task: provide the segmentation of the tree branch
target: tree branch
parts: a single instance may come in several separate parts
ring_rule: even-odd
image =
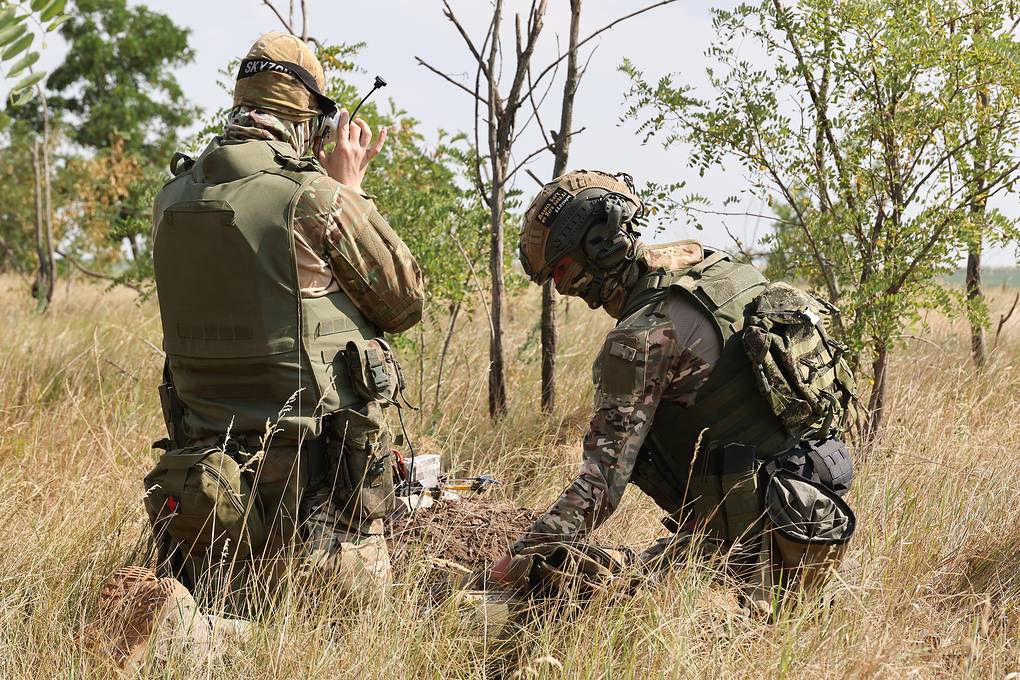
[[[997,348],[1003,328],[1012,316],[1020,302],[1020,293],[1018,293],[1013,302],[1008,312],[1001,315],[998,324],[992,349],[993,351]]]
[[[444,10],[444,15],[455,27],[463,39],[472,55],[474,56],[487,80],[490,80],[490,74],[486,68],[485,62],[480,52],[476,47],[459,20],[454,13],[447,0],[443,0]]]
[[[553,150],[556,144],[555,140],[552,144],[548,144],[530,153],[506,175],[506,181],[509,181],[516,173],[533,158],[546,151]],[[582,127],[579,129],[571,132],[566,135],[568,137],[572,137],[585,131],[586,127]]]
[[[510,124],[516,112],[530,92],[521,97],[521,92],[539,36],[543,26],[543,17],[547,8],[548,0],[541,0],[537,6],[533,0],[531,11],[529,16],[527,40],[522,49],[518,44],[516,68],[511,86],[506,99],[506,109],[503,113],[507,120],[501,122],[502,132],[505,139],[510,140],[512,132]],[[520,42],[519,30],[518,32],[518,43]]]
[[[582,40],[578,42],[577,47],[579,48],[591,40],[622,22],[639,15],[665,5],[671,4],[677,0],[662,0],[630,13],[616,19],[595,31]],[[560,62],[568,55],[565,54],[560,56],[554,61],[545,67],[534,81],[535,88],[543,78]]]
[[[271,10],[290,34],[294,35],[293,25],[289,22],[283,16],[270,0],[262,0],[263,4],[271,9]]]
[[[472,91],[471,89],[455,80],[450,75],[446,74],[429,64],[419,57],[415,57],[418,64],[426,68],[442,78],[475,98],[481,99],[476,91]]]
[[[133,290],[139,294],[145,293],[139,287],[126,281],[120,280],[113,276],[88,268],[75,258],[58,249],[55,252],[74,266],[80,272],[92,278],[108,281],[116,285],[121,285]]]
[[[815,110],[819,124],[822,128],[829,146],[843,188],[846,201],[851,210],[855,210],[855,201],[845,177],[842,154],[832,131],[832,127],[825,110],[824,103],[820,98],[815,82],[801,50],[799,42],[786,20],[787,11],[779,0],[772,0],[777,13],[777,18],[781,21],[803,77]]]

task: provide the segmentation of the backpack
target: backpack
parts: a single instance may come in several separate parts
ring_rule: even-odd
[[[829,337],[825,322],[834,309],[830,304],[782,282],[769,285],[751,305],[745,315],[742,339],[758,388],[791,435],[825,439],[834,425],[839,429],[851,419],[856,386],[846,358],[847,348]]]

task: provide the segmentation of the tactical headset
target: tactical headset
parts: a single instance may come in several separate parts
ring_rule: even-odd
[[[320,91],[311,73],[303,67],[293,62],[272,60],[263,58],[250,58],[241,61],[237,81],[268,71],[286,74],[296,78],[314,97],[321,114],[315,117],[311,129],[311,137],[316,158],[326,143],[335,135],[339,124],[340,106],[332,99]],[[374,91],[388,84],[383,78],[376,76],[373,89],[361,99],[350,116],[351,121],[362,105]]]
[[[538,279],[547,278],[560,260],[569,255],[590,266],[593,275],[614,270],[630,256],[638,234],[628,225],[643,215],[643,208],[625,195],[596,187],[580,191],[553,221],[549,228],[552,232],[546,247],[547,256],[545,270]]]

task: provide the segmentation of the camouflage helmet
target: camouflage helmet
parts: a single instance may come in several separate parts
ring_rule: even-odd
[[[234,90],[233,107],[246,106],[270,113],[289,121],[302,122],[310,119],[322,112],[322,101],[297,77],[283,68],[273,68],[277,64],[295,65],[306,72],[316,89],[320,92],[326,87],[323,68],[311,48],[296,36],[281,32],[270,32],[260,36],[242,61],[242,67]],[[244,72],[249,64],[252,69],[251,73]]]
[[[582,269],[590,272],[614,268],[629,255],[633,255],[633,244],[636,237],[635,224],[644,214],[643,202],[637,196],[630,176],[622,173],[612,174],[600,171],[579,170],[564,174],[543,187],[526,212],[520,235],[519,255],[523,269],[532,281],[541,285],[549,279],[557,265],[569,254],[573,269]]]

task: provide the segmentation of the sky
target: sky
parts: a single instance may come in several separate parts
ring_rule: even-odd
[[[737,4],[731,0],[680,0],[620,23],[588,44],[595,50],[576,98],[574,125],[586,129],[572,139],[570,167],[630,172],[638,183],[686,181],[688,189],[720,202],[746,182],[740,170],[712,172],[701,178],[687,164],[683,146],[664,148],[656,139],[644,144],[635,121],[621,122],[629,80],[617,68],[627,56],[652,79],[666,73],[677,73],[689,84],[703,88],[706,84],[704,52],[712,37],[710,8]],[[442,0],[373,0],[359,3],[330,0],[308,0],[311,35],[325,42],[367,43],[357,62],[366,71],[352,78],[366,92],[378,74],[390,84],[372,97],[386,96],[419,121],[425,134],[433,139],[440,128],[450,132],[472,130],[474,110],[470,96],[417,64],[417,56],[458,80],[473,86],[473,60],[453,24],[444,17]],[[281,28],[277,19],[261,0],[128,0],[131,5],[144,4],[190,29],[195,61],[177,70],[178,79],[193,102],[208,112],[230,103],[218,83],[220,69],[243,55],[262,32]],[[741,217],[705,219],[703,232],[684,224],[670,224],[655,240],[698,238],[709,244],[732,248],[727,230],[749,244],[768,230],[768,220]],[[566,44],[570,7],[566,0],[551,0],[534,64],[542,67],[556,57],[557,42]],[[651,0],[585,0],[580,35],[585,36],[621,16],[650,4]],[[491,4],[483,0],[448,0],[471,36],[482,36],[491,13]],[[552,88],[543,121],[557,128],[561,79]],[[519,159],[543,145],[535,126],[519,141]],[[53,68],[67,50],[57,37],[44,54],[42,68]],[[989,253],[985,260],[992,266],[1015,266],[1013,249],[999,249]],[[552,170],[552,154],[544,154],[529,166],[539,178],[548,178]],[[528,196],[539,187],[533,179],[521,172],[516,185]],[[506,13],[526,13],[530,3],[526,0],[505,0]],[[505,33],[504,42],[512,59],[513,33]],[[768,213],[766,206],[746,205],[746,212]],[[282,10],[289,0],[275,0]]]

